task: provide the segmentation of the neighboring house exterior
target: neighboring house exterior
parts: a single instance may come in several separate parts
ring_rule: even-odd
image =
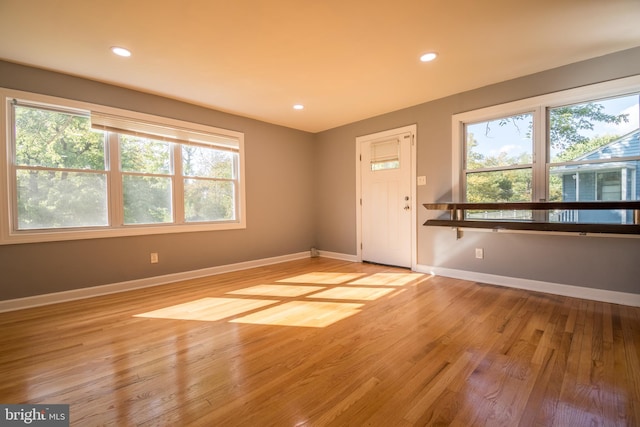
[[[640,175],[638,171],[640,164],[640,128],[629,133],[589,153],[582,155],[572,161],[581,163],[554,168],[553,175],[559,176],[562,181],[562,201],[597,201],[640,200]],[[633,211],[607,210],[605,211],[564,211],[552,220],[566,222],[599,223],[633,223]],[[616,159],[608,163],[606,159]]]

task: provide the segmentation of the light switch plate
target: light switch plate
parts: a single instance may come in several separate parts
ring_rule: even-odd
[[[426,185],[426,176],[418,176],[417,179],[417,185],[420,186]]]

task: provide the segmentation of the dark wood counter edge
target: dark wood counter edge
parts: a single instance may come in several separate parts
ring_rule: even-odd
[[[427,221],[422,225],[429,226],[444,226],[458,228],[492,229],[496,231],[505,230],[519,230],[536,231],[559,232],[588,233],[621,234],[640,234],[640,225],[632,224],[587,224],[565,223],[552,223],[517,221],[484,221],[462,220],[433,219]]]
[[[629,210],[640,210],[640,201],[595,201],[591,202],[517,202],[495,203],[476,203],[458,202],[426,203],[422,205],[429,210],[553,210],[557,209],[578,210],[618,209]]]

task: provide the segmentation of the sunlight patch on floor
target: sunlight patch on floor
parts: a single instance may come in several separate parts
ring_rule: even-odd
[[[352,285],[386,286],[403,286],[415,280],[420,279],[425,277],[425,274],[415,273],[377,273],[350,282],[347,284]]]
[[[407,290],[401,286],[420,281],[430,276],[417,273],[378,273],[374,274],[334,272],[312,272],[282,279],[272,284],[266,283],[225,292],[235,298],[207,297],[135,315],[135,317],[184,320],[215,321],[226,319],[235,323],[323,328],[360,312],[366,301],[372,301]]]
[[[313,272],[276,281],[280,283],[300,283],[323,284],[342,284],[356,279],[366,275],[363,273],[350,273],[328,272]]]
[[[365,300],[370,301],[375,300],[395,290],[394,288],[375,288],[353,287],[336,287],[307,296],[307,298],[337,299],[344,300]]]
[[[215,321],[243,313],[277,303],[280,301],[271,300],[249,299],[221,298],[203,298],[186,303],[179,304],[148,312],[135,315],[134,317],[157,318],[186,320]]]
[[[297,297],[321,290],[326,289],[325,287],[315,286],[305,286],[283,285],[276,285],[264,284],[228,292],[226,294],[242,295],[263,296],[286,297]]]
[[[249,314],[243,317],[231,320],[229,322],[240,323],[286,326],[307,327],[314,327],[319,328],[328,326],[338,321],[358,313],[363,304],[347,303],[320,302],[292,301],[254,313]]]

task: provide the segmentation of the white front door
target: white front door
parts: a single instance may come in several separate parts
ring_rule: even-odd
[[[412,202],[411,174],[413,133],[406,131],[395,134],[388,132],[359,138],[360,149],[361,213],[361,254],[364,261],[404,267],[412,267]]]

